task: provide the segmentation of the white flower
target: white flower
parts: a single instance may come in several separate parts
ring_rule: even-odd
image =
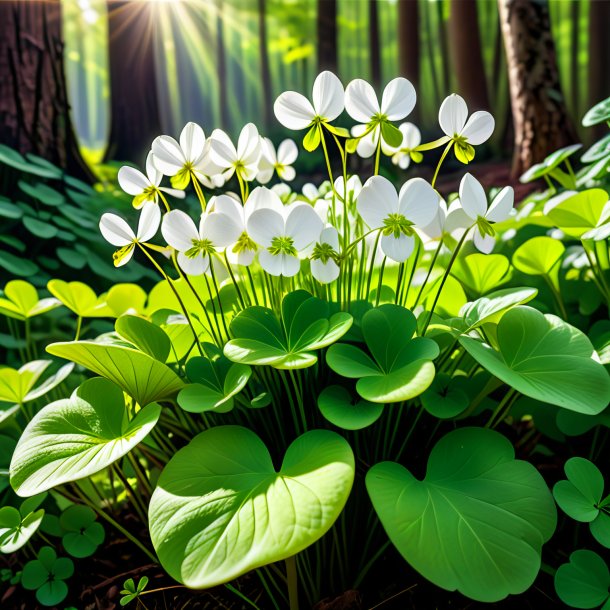
[[[302,202],[296,202],[288,206],[282,206],[279,200],[272,204],[270,200],[273,193],[269,190],[265,206],[255,210],[249,216],[246,224],[248,233],[262,248],[259,254],[259,261],[263,269],[270,274],[276,276],[282,275],[289,277],[296,275],[300,268],[299,254],[303,254],[318,238],[323,227],[322,221],[310,205]]]
[[[337,230],[333,226],[328,226],[322,230],[310,258],[311,272],[315,279],[324,284],[333,282],[338,278],[340,269],[337,260],[339,246],[339,242]]]
[[[259,163],[259,170],[256,178],[261,184],[265,184],[270,181],[275,170],[280,179],[287,181],[291,181],[295,178],[296,173],[292,165],[296,160],[298,156],[298,149],[296,143],[290,139],[286,139],[281,142],[276,152],[275,148],[272,142],[269,138],[261,138],[262,153]]]
[[[317,187],[312,183],[305,183],[302,188],[302,193],[303,197],[311,203],[313,203],[318,200],[319,196],[320,196],[318,187]]]
[[[288,129],[301,130],[319,123],[327,123],[338,117],[344,109],[344,90],[339,78],[330,71],[322,71],[315,80],[312,93],[312,103],[300,93],[289,91],[283,93],[275,100],[274,111],[279,122]]]
[[[239,234],[239,228],[224,215],[213,213],[202,213],[198,228],[193,221],[185,212],[178,210],[172,210],[164,216],[161,231],[166,242],[177,251],[177,260],[180,267],[187,275],[200,275],[206,272],[210,266],[210,258],[219,249],[227,246],[235,241]]]
[[[466,173],[461,181],[459,189],[459,201],[464,214],[470,219],[470,226],[475,226],[473,241],[478,250],[484,253],[489,253],[493,250],[495,243],[495,232],[491,224],[506,220],[512,212],[514,200],[514,192],[512,187],[505,187],[496,195],[488,208],[487,196],[483,187],[471,174]]]
[[[160,187],[163,174],[157,170],[153,162],[153,156],[152,151],[148,153],[146,163],[146,175],[134,168],[129,166],[124,166],[119,169],[118,176],[118,181],[123,191],[134,197],[133,201],[133,205],[136,209],[140,209],[147,200],[157,204],[160,190],[178,198],[184,198],[184,192],[174,189]]]
[[[468,119],[468,108],[464,99],[456,94],[452,94],[443,101],[439,111],[439,125],[448,138],[454,141],[455,145],[454,149],[457,158],[463,163],[469,163],[474,157],[473,145],[478,145],[487,141],[492,134],[495,126],[494,118],[489,112],[483,111],[474,112]]]
[[[222,174],[224,181],[228,181],[235,172],[243,181],[252,181],[256,177],[261,151],[260,138],[256,126],[252,123],[248,123],[241,130],[236,148],[227,134],[219,129],[214,130],[210,137],[210,145],[209,158],[213,168],[217,168]]]
[[[406,78],[398,77],[389,82],[385,87],[380,104],[373,88],[369,83],[361,79],[355,79],[348,84],[345,93],[345,108],[350,116],[361,124],[352,127],[352,135],[359,139],[357,150],[359,155],[365,158],[369,157],[376,151],[380,138],[390,144],[387,140],[394,131],[394,137],[400,137],[395,127],[389,122],[404,119],[413,109],[416,102],[416,93],[412,84]]]
[[[421,152],[415,150],[421,143],[421,135],[420,130],[413,124],[408,122],[400,125],[399,128],[403,137],[402,142],[399,146],[395,147],[382,143],[382,149],[385,154],[391,156],[393,164],[398,166],[403,170],[408,168],[412,159],[416,163],[420,163],[423,157]]]
[[[217,179],[210,178],[207,171],[206,162],[208,147],[203,129],[195,123],[189,122],[183,128],[178,142],[172,137],[165,135],[158,136],[153,142],[152,147],[154,165],[163,174],[171,177],[171,183],[175,188],[184,189],[188,186],[193,175],[207,187],[220,186]]]
[[[113,255],[114,266],[119,267],[125,265],[132,257],[136,244],[149,241],[157,232],[161,218],[161,213],[157,204],[147,200],[142,206],[138,223],[137,233],[134,233],[125,220],[117,215],[110,213],[103,214],[99,223],[100,232],[109,243],[119,248]]]
[[[423,226],[418,229],[418,233],[428,240],[436,240],[442,238],[445,232],[445,225],[448,213],[447,203],[440,197],[437,213],[431,222],[425,226]]]
[[[435,190],[424,180],[420,178],[411,179],[404,184],[398,194],[390,181],[380,176],[372,176],[365,184],[357,200],[357,210],[370,229],[381,229],[381,248],[384,254],[396,262],[402,262],[408,259],[413,250],[415,242],[415,226],[424,227],[431,223],[437,214],[439,197]]]

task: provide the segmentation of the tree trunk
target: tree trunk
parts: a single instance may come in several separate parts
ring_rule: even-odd
[[[400,75],[410,80],[416,89],[419,90],[420,72],[420,47],[419,24],[419,13],[418,0],[398,0],[398,33],[399,69]]]
[[[107,160],[129,161],[143,165],[148,151],[154,138],[162,133],[158,100],[153,45],[152,6],[141,3],[133,3],[126,0],[108,0],[109,67],[111,112],[109,145],[105,156]]]
[[[571,45],[570,68],[571,104],[571,111],[573,116],[579,116],[579,41],[579,35],[580,25],[579,21],[580,13],[580,2],[576,0],[572,0],[570,8],[571,32]]]
[[[329,70],[337,74],[338,65],[337,42],[337,0],[317,0],[317,29],[318,51],[318,71]]]
[[[368,6],[369,10],[370,55],[371,82],[375,88],[380,88],[382,78],[381,71],[381,57],[379,23],[378,4],[378,0],[369,0]]]
[[[603,0],[589,2],[589,30],[588,53],[588,89],[587,110],[610,95],[610,69],[610,36],[608,36],[608,25],[610,21],[610,2]],[[595,140],[603,136],[608,131],[604,123],[587,129],[592,135]]]
[[[477,6],[476,0],[451,0],[451,10],[449,22],[449,37],[453,69],[457,80],[457,92],[465,98],[469,107],[473,109],[489,109],[489,103],[478,21]]]
[[[548,2],[540,0],[498,0],[508,65],[511,103],[514,126],[514,149],[512,175],[516,178],[533,165],[541,161],[552,151],[577,141],[577,135],[568,115],[560,85],[554,44],[550,29]]]
[[[92,181],[93,176],[80,154],[70,118],[65,77],[63,66],[63,44],[61,36],[61,3],[57,0],[50,2],[8,0],[0,3],[0,119],[0,142],[13,148],[23,154],[34,153],[65,169],[72,175]]]
[[[271,76],[269,60],[267,34],[266,11],[266,0],[258,0],[259,47],[262,91],[263,115],[264,127],[269,128],[272,124],[272,91]]]

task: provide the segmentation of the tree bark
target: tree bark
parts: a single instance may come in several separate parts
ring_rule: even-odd
[[[399,71],[401,75],[411,81],[415,88],[419,90],[420,72],[420,47],[419,24],[419,11],[418,0],[398,0],[398,31]]]
[[[381,71],[381,57],[380,40],[379,23],[378,0],[369,0],[368,6],[369,10],[370,55],[371,82],[375,88],[380,88],[382,78]]]
[[[162,133],[159,108],[153,46],[153,27],[151,6],[143,3],[132,3],[126,0],[108,0],[109,63],[111,114],[109,145],[105,156],[107,160],[113,159],[143,164],[151,144],[155,137]]]
[[[498,0],[508,66],[511,102],[514,127],[514,148],[512,175],[516,178],[533,165],[541,161],[552,151],[577,141],[576,131],[568,115],[560,85],[554,44],[550,29],[548,2],[541,0]]]
[[[329,70],[337,74],[338,66],[337,39],[337,0],[317,0],[317,23],[318,57],[318,71]]]
[[[61,3],[57,0],[44,2],[38,1],[8,0],[0,3],[0,109],[0,142],[13,148],[22,154],[34,153],[67,170],[71,175],[92,181],[93,176],[80,154],[70,116],[63,62],[63,44],[61,34]]]
[[[259,47],[262,91],[263,115],[264,126],[267,128],[272,125],[272,88],[267,41],[266,6],[266,0],[258,0]]]
[[[478,21],[477,5],[476,0],[451,0],[451,10],[449,22],[449,38],[451,50],[450,54],[454,71],[457,81],[457,92],[464,97],[471,109],[490,109]]]
[[[610,95],[610,72],[608,68],[610,64],[610,36],[608,36],[608,25],[610,21],[610,2],[603,0],[589,2],[589,29],[588,52],[588,83],[587,110]],[[588,129],[595,140],[601,137],[608,131],[605,123]]]

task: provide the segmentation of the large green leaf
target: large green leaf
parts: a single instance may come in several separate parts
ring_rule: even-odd
[[[293,369],[311,367],[317,362],[317,356],[314,352],[335,342],[348,331],[352,323],[352,316],[343,312],[331,314],[329,304],[303,290],[297,290],[285,296],[282,303],[282,316],[280,322],[271,309],[259,306],[250,307],[239,313],[231,322],[230,329],[234,338],[225,345],[224,352],[225,356],[235,362],[253,365],[269,365],[279,369]]]
[[[572,607],[587,609],[596,608],[603,604],[601,610],[610,610],[610,572],[604,560],[595,552],[588,550],[577,550],[570,555],[569,562],[560,566],[555,574],[554,582],[556,591],[561,601]]]
[[[329,367],[343,377],[358,379],[356,390],[361,397],[371,402],[382,403],[404,401],[420,394],[427,389],[434,377],[435,369],[432,360],[438,356],[439,350],[438,345],[433,340],[420,337],[413,338],[416,327],[416,319],[410,311],[403,307],[391,304],[385,304],[369,310],[362,317],[361,326],[364,338],[371,356],[356,346],[349,344],[337,344],[330,347],[326,356]]]
[[[596,360],[592,344],[582,332],[554,315],[545,315],[528,306],[518,306],[505,313],[498,324],[497,330],[498,352],[482,341],[469,336],[460,337],[460,343],[479,363],[491,373],[526,396],[561,407],[586,414],[597,414],[607,406],[610,393],[610,377],[603,365]]]
[[[548,275],[551,271],[560,261],[566,249],[561,242],[548,236],[538,236],[527,241],[523,244],[514,252],[512,260],[513,265],[521,272],[530,275]]]
[[[279,472],[275,469],[267,448],[254,432],[240,426],[219,426],[201,433],[175,455],[164,469],[151,499],[149,514],[151,538],[162,565],[174,579],[192,588],[206,588],[227,582],[248,571],[295,555],[319,539],[332,525],[344,507],[354,480],[354,458],[349,444],[334,432],[320,430],[310,431],[296,439],[288,449]]]
[[[109,342],[97,341],[78,341],[72,342],[53,343],[47,347],[47,351],[54,355],[71,360],[114,382],[137,401],[141,405],[146,405],[152,402],[173,397],[184,385],[182,381],[171,368],[148,355],[135,349]]]
[[[102,297],[98,297],[92,289],[87,285],[81,282],[67,282],[59,279],[55,279],[48,282],[47,289],[52,294],[68,308],[78,316],[83,318],[111,316],[113,314]]]
[[[449,433],[436,444],[430,455],[425,480],[419,481],[401,465],[391,462],[382,462],[372,467],[366,475],[366,486],[376,511],[387,534],[402,556],[429,581],[450,591],[456,590],[478,601],[491,602],[525,591],[533,583],[540,568],[542,544],[550,538],[556,526],[556,512],[553,499],[542,477],[532,464],[514,458],[514,450],[510,442],[497,432],[480,428],[462,428]]]
[[[130,421],[128,417],[123,392],[115,385],[104,378],[94,378],[86,381],[67,399],[57,401],[45,407],[33,418],[24,431],[13,454],[10,469],[10,481],[15,492],[21,496],[31,496],[65,483],[85,478],[102,470],[125,455],[147,436],[158,420],[162,408],[157,404],[150,404],[139,410]]]
[[[490,254],[474,253],[460,259],[454,266],[451,272],[464,286],[477,296],[483,295],[496,288],[510,279],[510,262],[506,256],[499,254]]]
[[[166,362],[171,349],[171,344],[168,335],[158,326],[140,317],[132,315],[123,315],[115,322],[115,328],[118,334],[131,343],[140,350],[155,359],[161,362]]]
[[[565,233],[571,237],[579,238],[584,233],[596,227],[605,205],[608,201],[608,195],[605,190],[598,188],[584,190],[570,197],[564,199],[555,205],[545,207],[544,213]]]

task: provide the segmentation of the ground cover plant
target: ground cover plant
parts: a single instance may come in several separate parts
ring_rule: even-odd
[[[549,190],[531,195],[516,208],[511,186],[486,191],[476,177],[476,150],[494,131],[494,118],[453,93],[443,101],[438,114],[441,137],[426,143],[408,117],[418,100],[410,81],[396,77],[379,92],[361,78],[344,85],[331,71],[318,74],[310,96],[288,90],[274,101],[275,118],[299,137],[275,144],[249,122],[234,143],[225,132],[187,123],[177,139],[163,134],[153,140],[144,171],[125,165],[118,173],[119,185],[134,201],[129,219],[108,211],[99,220],[100,235],[114,247],[115,268],[146,264],[160,279],[151,289],[121,281],[101,295],[81,281],[49,280],[45,295],[23,279],[5,284],[0,309],[12,338],[11,365],[0,369],[0,494],[0,551],[10,557],[2,580],[30,592],[42,606],[63,606],[82,559],[94,555],[110,534],[126,538],[135,555],[162,567],[180,589],[222,588],[245,608],[309,608],[324,598],[352,590],[368,591],[370,607],[383,596],[384,571],[404,586],[415,580],[458,599],[514,604],[543,579],[547,599],[583,609],[609,604],[610,501],[605,481],[610,391],[610,273],[606,138],[582,155],[583,168],[575,172],[571,162],[579,148],[561,149],[522,177],[523,182],[545,176]],[[297,155],[315,153],[328,179],[293,191]],[[145,573],[122,582],[120,605],[145,606],[155,593]],[[464,166],[457,193],[439,193],[437,182],[445,161],[453,156]],[[431,182],[407,174],[433,148],[441,152]],[[609,122],[608,100],[586,114],[584,125]],[[51,344],[35,331],[46,316],[57,323]],[[354,157],[372,159],[370,174],[351,173]],[[382,173],[394,166],[400,170],[396,184]]]

